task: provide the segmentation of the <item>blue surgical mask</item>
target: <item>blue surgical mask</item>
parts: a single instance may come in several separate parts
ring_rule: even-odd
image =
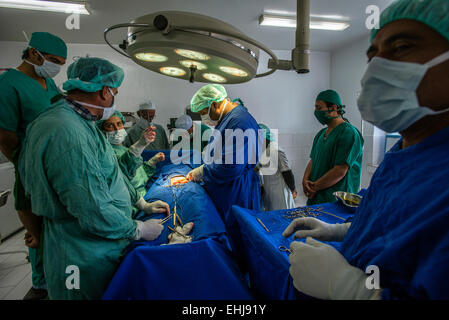
[[[424,64],[393,61],[378,57],[373,58],[369,64],[362,80],[362,91],[358,99],[358,107],[364,120],[369,122],[386,132],[400,132],[406,129],[419,120],[428,115],[434,115],[444,113],[449,111],[449,109],[436,111],[424,106],[420,107],[416,91],[427,72],[431,68],[449,60],[449,51]]]
[[[108,89],[109,91],[113,97],[113,103],[111,107],[107,108],[102,106],[94,105],[84,102],[75,100],[75,102],[79,103],[79,104],[83,105],[97,109],[104,109],[103,114],[100,120],[108,120],[114,114],[116,106],[115,101],[115,96],[113,92],[109,87]]]
[[[54,78],[60,71],[61,67],[62,66],[55,63],[49,61],[45,59],[45,57],[38,51],[36,52],[42,57],[44,61],[42,65],[37,65],[30,62],[26,60],[23,60],[27,63],[34,66],[35,71],[38,76],[44,78]]]

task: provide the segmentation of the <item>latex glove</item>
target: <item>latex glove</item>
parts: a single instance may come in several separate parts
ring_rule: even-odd
[[[162,223],[162,219],[150,219],[144,222],[137,220],[136,221],[137,225],[136,232],[134,239],[134,240],[138,240],[142,239],[145,240],[150,241],[154,240],[159,237],[164,228],[164,226],[160,223]]]
[[[380,299],[381,295],[381,289],[377,290],[375,289],[371,290],[366,288],[366,282],[368,275],[358,268],[351,266],[341,254],[335,248],[311,238],[307,238],[306,243],[299,242],[295,241],[291,243],[290,248],[292,252],[289,257],[290,265],[289,272],[293,279],[293,284],[297,290],[311,296],[322,299],[347,300],[358,299],[356,300]]]
[[[343,241],[346,234],[351,224],[352,223],[336,224],[329,224],[322,221],[318,219],[310,217],[306,217],[304,218],[298,218],[292,221],[288,227],[284,231],[282,235],[286,238],[290,236],[295,232],[294,237],[292,238],[296,239],[310,237],[323,241]]]
[[[157,163],[165,160],[165,154],[161,152],[159,152],[149,160],[148,161],[147,163],[154,168],[155,166],[156,168]]]
[[[148,214],[159,213],[166,213],[168,216],[170,212],[170,208],[168,204],[164,202],[159,200],[150,203],[146,202],[142,197],[136,202],[135,206],[140,210],[144,210],[143,211]]]
[[[187,178],[189,181],[200,182],[202,179],[203,173],[203,169],[204,165],[200,165],[202,166],[196,168],[192,170],[188,173]]]
[[[140,157],[144,149],[151,143],[155,141],[156,137],[155,127],[150,127],[143,131],[141,136],[137,142],[131,146],[130,147],[129,149],[132,154],[137,157]]]
[[[184,237],[174,232],[173,232],[168,236],[169,244],[188,243],[192,242],[192,237],[188,236],[187,236],[191,231],[193,229],[194,223],[190,222],[183,225],[182,229],[179,225],[176,229],[179,233],[184,235],[187,237]]]

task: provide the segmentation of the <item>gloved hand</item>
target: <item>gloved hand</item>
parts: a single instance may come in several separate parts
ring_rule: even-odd
[[[165,154],[161,152],[159,152],[149,160],[148,161],[147,163],[151,166],[154,167],[156,167],[157,163],[165,160]]]
[[[352,299],[363,300],[374,299],[379,300],[381,297],[381,289],[367,289],[365,284],[368,277],[361,269],[351,266],[341,254],[332,247],[309,237],[305,243],[295,241],[291,243],[290,248],[292,252],[289,257],[290,265],[289,272],[293,279],[293,283],[296,289],[308,295],[321,299],[348,300]]]
[[[170,208],[168,204],[164,202],[159,200],[150,203],[146,202],[142,197],[136,202],[135,206],[140,210],[144,210],[143,211],[148,214],[159,213],[166,213],[168,216],[170,212]]]
[[[284,231],[282,235],[287,238],[296,231],[294,239],[310,237],[323,241],[343,241],[346,234],[351,224],[350,223],[338,224],[329,224],[315,218],[307,217],[305,218],[298,218],[292,221],[288,227]]]
[[[136,232],[134,239],[134,240],[138,240],[142,239],[145,240],[150,241],[154,240],[159,237],[164,228],[165,227],[161,224],[162,220],[160,219],[150,219],[144,222],[137,220],[136,221],[137,225]]]
[[[190,181],[199,182],[202,180],[203,174],[203,169],[204,165],[202,165],[192,170],[188,173],[187,178]]]
[[[129,148],[130,152],[136,157],[140,157],[144,149],[151,143],[155,141],[156,137],[155,127],[150,127],[143,131],[141,136],[138,141]]]
[[[179,225],[176,229],[176,231],[180,233],[180,234],[178,234],[174,232],[168,235],[169,244],[170,244],[187,243],[192,242],[192,237],[188,236],[187,236],[191,231],[193,229],[194,223],[190,222],[185,224],[182,228]],[[185,237],[181,236],[182,233]]]

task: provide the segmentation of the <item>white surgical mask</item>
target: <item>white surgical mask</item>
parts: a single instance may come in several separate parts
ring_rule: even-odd
[[[225,100],[225,104],[220,115],[220,116],[218,120],[212,120],[210,117],[210,113],[211,107],[209,107],[208,113],[204,115],[201,115],[201,121],[205,123],[206,125],[213,126],[215,127],[221,119],[222,116],[224,111],[227,106],[227,100]]]
[[[120,129],[120,130],[109,132],[105,132],[107,139],[112,145],[118,145],[122,144],[125,139],[127,135],[127,133],[125,129]]]
[[[112,106],[108,108],[102,106],[94,105],[84,102],[75,100],[75,102],[79,103],[79,104],[83,105],[97,109],[104,109],[103,114],[100,120],[107,120],[114,114],[116,106],[115,101],[115,96],[113,92],[109,87],[108,89],[114,98]]]
[[[44,78],[54,78],[60,71],[61,67],[62,66],[55,63],[49,61],[45,59],[45,57],[38,51],[37,50],[38,53],[44,60],[43,64],[39,66],[39,65],[34,64],[26,60],[22,60],[29,64],[34,66],[35,71],[38,76]]]
[[[434,115],[444,113],[449,111],[449,109],[436,111],[424,106],[420,107],[416,91],[427,72],[431,68],[449,60],[449,51],[424,64],[394,61],[378,57],[373,58],[369,64],[362,80],[362,91],[358,99],[358,107],[364,120],[389,133],[403,131],[419,120],[428,115]]]

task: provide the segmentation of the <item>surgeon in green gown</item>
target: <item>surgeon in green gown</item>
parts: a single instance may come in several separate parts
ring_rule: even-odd
[[[25,240],[29,250],[29,254],[32,271],[32,287],[23,299],[28,300],[38,300],[47,296],[42,257],[42,248],[40,244],[42,220],[33,214],[30,201],[25,195],[21,178],[18,172],[18,160],[22,144],[25,137],[28,125],[42,112],[50,108],[52,99],[56,98],[60,93],[53,79],[59,73],[61,66],[65,64],[67,56],[67,47],[64,41],[55,35],[45,32],[34,32],[27,47],[22,54],[22,63],[16,68],[10,68],[0,76],[0,108],[1,112],[0,121],[0,151],[15,165],[15,184],[14,188],[15,206],[21,221],[27,231]]]
[[[78,59],[68,67],[67,73],[68,79],[62,87],[69,95],[56,103],[29,125],[19,162],[19,170],[23,180],[26,193],[30,195],[34,214],[43,217],[44,227],[44,250],[50,254],[44,254],[44,269],[50,299],[100,299],[112,277],[128,244],[133,240],[141,239],[150,241],[156,239],[164,229],[160,219],[150,219],[143,222],[132,219],[130,195],[116,157],[110,144],[96,125],[94,121],[107,119],[114,113],[116,96],[125,74],[121,68],[104,59],[89,57]],[[146,147],[144,143],[136,146],[142,150]]]
[[[141,155],[135,152],[136,148],[132,146],[129,148],[123,146],[123,142],[127,134],[124,128],[125,119],[120,111],[116,111],[109,119],[97,121],[98,127],[102,130],[113,149],[121,165],[121,169],[129,183],[128,188],[131,195],[133,206],[133,217],[141,210],[148,214],[153,213],[153,208],[156,202],[157,204],[169,207],[166,203],[161,201],[157,201],[150,206],[143,198],[147,194],[146,186],[149,180],[155,173],[157,163],[165,160],[165,154],[160,152],[147,161],[143,161]],[[153,142],[156,137],[156,133],[151,131],[154,135]],[[123,166],[127,167],[123,171]]]
[[[307,205],[311,205],[337,201],[333,193],[337,191],[343,191],[353,193],[359,192],[361,175],[364,139],[358,129],[343,118],[344,108],[340,97],[336,91],[332,90],[327,90],[320,93],[316,98],[315,111],[315,116],[320,123],[326,127],[318,132],[314,139],[309,161],[303,179],[303,189],[305,194],[308,198]]]

